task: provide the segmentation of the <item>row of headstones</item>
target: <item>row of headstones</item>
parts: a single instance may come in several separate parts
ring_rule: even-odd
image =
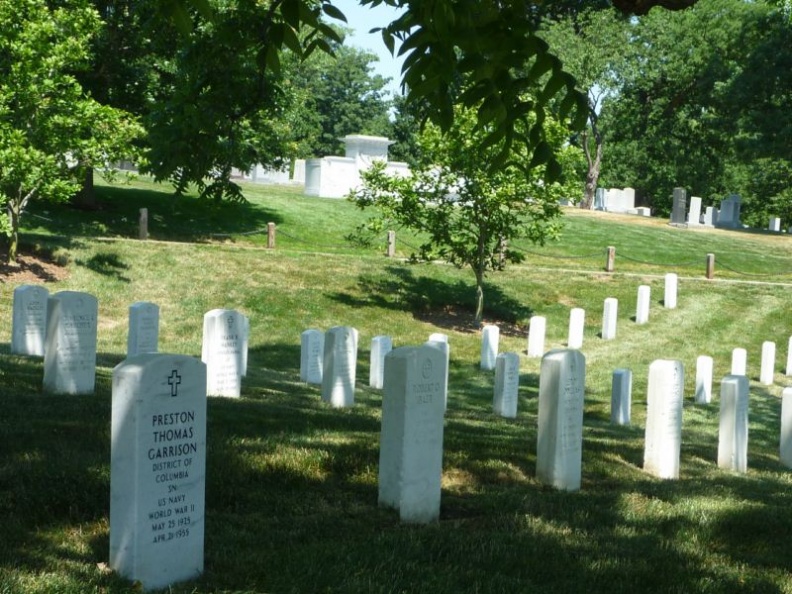
[[[26,285],[15,288],[13,297],[11,353],[44,358],[44,390],[53,393],[82,394],[93,393],[95,386],[97,343],[98,302],[94,296],[83,292],[63,291],[50,295],[46,288],[34,285]],[[249,331],[249,318],[234,310],[216,309],[206,313],[203,322],[202,360],[208,365],[207,391],[211,395],[240,397],[241,379],[246,375]],[[129,328],[127,344],[127,358],[158,351],[159,329],[159,306],[149,302],[136,302],[129,307]]]
[[[710,227],[718,226],[735,227],[740,226],[740,207],[741,203],[739,195],[731,195],[722,201],[720,210],[710,206],[706,208],[702,216],[702,198],[691,195],[687,220],[687,225],[692,226],[702,225]],[[769,217],[768,231],[781,232],[781,217]],[[681,200],[685,197],[684,189],[678,188],[675,192],[675,204],[678,199],[680,205],[683,209]]]

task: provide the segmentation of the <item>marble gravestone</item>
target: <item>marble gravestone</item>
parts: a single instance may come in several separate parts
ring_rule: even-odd
[[[671,224],[684,225],[686,222],[687,198],[686,189],[679,187],[673,189],[672,207]]]
[[[650,286],[646,285],[642,285],[638,287],[636,311],[635,320],[637,324],[644,324],[648,322],[649,316],[651,292]]]
[[[657,360],[650,364],[649,371],[646,417],[644,463],[644,470],[658,478],[669,479],[679,479],[684,378],[684,369],[681,361],[667,360]]]
[[[127,346],[127,358],[140,354],[153,353],[158,352],[159,318],[159,308],[156,304],[149,302],[136,302],[129,306],[129,322]]]
[[[499,345],[499,327],[495,325],[485,325],[482,329],[482,338],[480,362],[480,366],[482,370],[491,370],[495,369],[496,359],[498,355]]]
[[[612,377],[611,416],[611,424],[618,425],[629,425],[631,422],[631,401],[632,379],[632,373],[631,369],[621,368],[614,370]]]
[[[98,302],[94,296],[83,292],[61,291],[50,296],[47,305],[47,329],[45,343],[43,387],[46,392],[73,394],[89,394],[94,393],[96,368]]]
[[[237,311],[225,309],[215,309],[205,313],[203,329],[202,360],[207,366],[207,396],[241,397],[241,379],[244,374],[246,360],[248,324],[244,315]]]
[[[371,343],[369,383],[370,387],[377,389],[382,389],[384,384],[384,362],[385,356],[393,349],[391,336],[380,335],[373,338]]]
[[[700,224],[702,201],[701,197],[692,196],[690,200],[688,219],[687,221],[689,226],[695,226]]]
[[[792,469],[792,387],[787,387],[782,392],[782,397],[780,429],[780,461],[786,467]]]
[[[740,348],[735,348],[732,352],[731,371],[731,375],[747,375],[747,353],[746,349]]]
[[[308,329],[301,333],[301,344],[300,377],[301,381],[311,384],[322,384],[324,340],[324,333],[316,329]]]
[[[493,402],[493,410],[495,414],[508,418],[516,418],[518,405],[519,379],[519,354],[512,352],[497,355]]]
[[[542,357],[544,353],[546,328],[546,318],[542,316],[531,316],[529,323],[529,331],[527,343],[527,353],[528,357],[537,358]]]
[[[582,431],[585,377],[585,358],[580,351],[568,349],[551,350],[543,357],[540,370],[536,475],[539,481],[561,490],[575,491],[580,489],[582,464]]]
[[[664,297],[663,304],[666,309],[675,309],[677,306],[678,280],[678,275],[674,273],[666,273],[664,280]]]
[[[378,505],[398,509],[401,521],[407,523],[427,523],[439,520],[441,497],[442,462],[443,457],[444,405],[443,381],[446,374],[446,355],[435,341],[419,347],[402,347],[394,350],[386,356],[380,444],[378,483]]]
[[[741,473],[747,472],[748,419],[749,384],[747,377],[743,375],[728,375],[721,381],[719,428],[718,457],[718,466],[723,469],[735,471]]]
[[[762,343],[760,374],[760,383],[764,385],[772,385],[774,382],[774,375],[776,352],[776,346],[774,342],[770,341],[766,341]]]
[[[450,366],[450,349],[449,338],[446,334],[438,333],[431,333],[427,342],[427,343],[435,345],[445,353],[446,358],[445,373],[443,386],[444,402],[444,408],[447,408],[448,400],[448,374]]]
[[[113,370],[111,437],[110,519],[110,567],[127,579],[139,582],[144,590],[165,588],[177,582],[197,578],[203,571],[204,545],[206,438],[206,367],[201,361],[189,356],[162,354],[144,354],[125,360]]]
[[[572,308],[570,312],[567,347],[571,349],[578,349],[582,348],[583,343],[585,320],[585,310],[581,308]]]
[[[337,326],[329,329],[325,334],[323,360],[322,388],[321,392],[323,401],[328,403],[335,408],[348,407],[354,405],[354,397],[356,377],[356,367],[358,347],[358,331],[354,328],[346,326]]]
[[[694,398],[696,403],[701,404],[709,404],[712,399],[713,360],[710,356],[702,355],[697,357],[696,368],[695,393]]]
[[[617,298],[606,298],[604,301],[603,316],[601,336],[603,340],[613,340],[616,336],[617,324],[618,302]]]
[[[12,320],[11,353],[16,354],[43,357],[45,352],[45,341],[47,325],[47,311],[49,292],[46,288],[36,285],[23,285],[16,288],[13,293]]]

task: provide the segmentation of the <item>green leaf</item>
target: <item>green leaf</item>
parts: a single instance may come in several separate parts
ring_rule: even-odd
[[[323,2],[322,6],[322,10],[325,14],[334,19],[339,20],[345,23],[347,22],[347,19],[343,12],[333,5],[327,2]]]

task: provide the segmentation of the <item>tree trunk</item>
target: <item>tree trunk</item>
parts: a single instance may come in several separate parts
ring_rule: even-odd
[[[20,214],[18,209],[15,205],[13,200],[9,200],[7,208],[11,230],[9,238],[9,246],[7,263],[14,266],[17,262],[19,235],[19,228]]]
[[[483,273],[477,270],[476,273],[476,308],[474,322],[480,326],[483,318],[484,295],[483,288]]]
[[[592,209],[594,205],[597,186],[600,173],[603,150],[603,136],[598,128],[598,116],[593,107],[590,107],[588,121],[589,128],[581,134],[582,144],[588,167],[584,189],[584,198],[580,205],[582,209]],[[592,154],[589,138],[589,130],[594,141],[594,154]]]
[[[81,190],[75,194],[72,200],[72,204],[81,208],[92,209],[96,208],[97,203],[93,180],[93,167],[86,167],[84,170],[84,176]]]

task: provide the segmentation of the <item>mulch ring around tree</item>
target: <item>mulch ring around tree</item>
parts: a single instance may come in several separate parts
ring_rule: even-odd
[[[0,283],[6,283],[14,285],[46,283],[65,279],[68,275],[68,269],[52,255],[45,252],[22,247],[17,256],[17,264],[9,265],[7,261],[7,254],[5,250],[0,251]]]

